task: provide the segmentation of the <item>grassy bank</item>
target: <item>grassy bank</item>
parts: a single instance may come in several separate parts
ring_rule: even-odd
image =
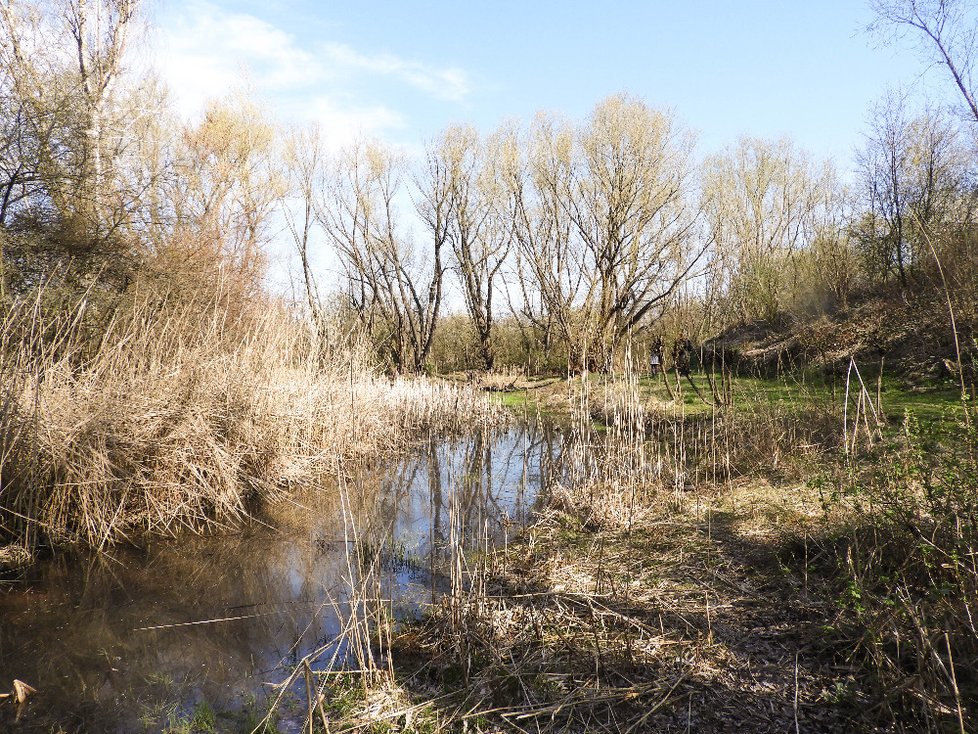
[[[646,412],[669,417],[692,416],[708,416],[717,410],[732,406],[747,410],[766,407],[803,412],[815,406],[841,410],[846,398],[846,375],[825,375],[815,372],[790,372],[778,378],[734,376],[725,381],[718,375],[695,372],[689,377],[677,381],[674,372],[665,377],[642,374],[634,376],[634,391]],[[619,375],[589,374],[584,383],[580,377],[515,377],[501,376],[486,378],[480,386],[489,391],[501,405],[519,411],[542,412],[556,418],[570,418],[579,405],[581,393],[586,392],[590,402],[588,408],[597,420],[613,419],[615,412],[622,409],[621,400],[631,399],[624,390],[625,380]],[[892,426],[899,427],[906,412],[910,411],[921,421],[934,423],[961,405],[960,388],[948,381],[914,384],[886,375],[879,381],[876,369],[864,367],[860,373],[870,398],[880,411],[880,417]],[[851,402],[857,401],[861,388],[854,372],[851,376],[848,394]],[[719,402],[713,388],[722,393]]]

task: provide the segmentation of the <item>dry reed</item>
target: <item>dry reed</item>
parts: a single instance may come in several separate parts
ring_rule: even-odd
[[[558,465],[551,468],[545,489],[546,505],[535,526],[508,550],[453,565],[451,587],[427,624],[406,634],[402,642],[456,693],[438,705],[454,722],[491,722],[490,730],[637,732],[694,725],[708,730],[736,719],[748,726],[771,722],[839,725],[846,711],[811,712],[831,677],[816,663],[794,653],[791,666],[782,663],[783,644],[806,645],[823,607],[792,597],[797,610],[790,616],[805,623],[784,641],[751,640],[782,620],[789,593],[780,588],[760,619],[752,569],[735,545],[732,528],[713,527],[713,508],[749,477],[799,478],[811,461],[836,448],[840,408],[832,405],[766,405],[758,401],[731,401],[706,414],[687,415],[682,405],[665,409],[646,400],[626,357],[625,373],[598,381],[586,373],[567,388],[572,425]]]
[[[307,324],[274,302],[245,314],[229,311],[218,298],[172,304],[148,298],[117,310],[96,341],[86,336],[84,300],[70,313],[47,317],[38,300],[15,303],[0,324],[0,534],[27,544],[80,542],[100,547],[142,531],[166,533],[239,523],[257,503],[276,499],[294,483],[307,483],[334,471],[341,458],[402,449],[420,429],[458,429],[462,424],[492,419],[494,408],[476,391],[420,379],[379,380],[364,362],[361,350],[315,343]]]
[[[736,393],[729,379],[713,410],[689,415],[682,404],[664,407],[645,400],[636,377],[628,371],[601,382],[585,374],[566,388],[571,422],[560,460],[546,472],[546,505],[535,526],[501,552],[482,537],[483,554],[474,557],[463,527],[450,518],[447,590],[427,621],[393,635],[385,618],[379,651],[413,660],[408,673],[385,669],[382,688],[390,694],[386,713],[362,711],[352,718],[330,720],[336,726],[402,725],[423,708],[433,717],[428,729],[639,732],[657,730],[725,731],[731,724],[755,731],[832,731],[906,725],[932,731],[964,731],[974,708],[974,587],[973,502],[951,486],[928,480],[926,464],[915,458],[902,468],[887,451],[878,409],[864,385],[840,403],[796,389],[787,402]],[[854,467],[870,467],[884,455],[892,468],[880,485],[858,497],[858,510],[827,495],[820,473],[833,466],[851,479]],[[953,477],[974,480],[974,449],[953,465]],[[435,694],[429,683],[405,694],[405,681],[436,680]],[[900,581],[889,594],[879,576]],[[913,488],[914,497],[896,492],[901,482]]]

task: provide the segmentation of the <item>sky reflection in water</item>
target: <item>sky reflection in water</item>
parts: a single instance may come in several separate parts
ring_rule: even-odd
[[[339,624],[332,602],[342,600],[346,586],[345,526],[336,483],[330,483],[271,509],[258,525],[218,536],[157,540],[139,549],[115,549],[107,557],[61,556],[34,569],[29,576],[0,584],[0,688],[19,677],[39,690],[15,724],[15,706],[0,706],[0,731],[46,731],[57,725],[67,731],[158,731],[171,713],[187,711],[202,698],[218,709],[240,709],[269,690],[265,683],[282,681],[293,663],[335,636]],[[416,614],[445,585],[438,570],[448,538],[451,502],[456,501],[467,539],[476,544],[485,533],[498,545],[532,515],[543,473],[556,470],[563,435],[549,426],[531,422],[496,430],[474,432],[456,439],[429,438],[400,462],[360,468],[345,480],[359,534],[367,547],[383,549],[386,594],[391,593],[398,616]],[[240,619],[204,624],[186,623],[240,616]]]

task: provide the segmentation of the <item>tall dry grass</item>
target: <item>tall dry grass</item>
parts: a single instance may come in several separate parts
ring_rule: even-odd
[[[16,303],[0,320],[0,537],[29,544],[79,542],[99,547],[144,531],[163,533],[231,525],[242,520],[260,502],[276,500],[295,483],[314,482],[343,458],[401,449],[422,429],[448,429],[493,417],[494,410],[483,395],[423,380],[389,380],[376,377],[359,350],[334,333],[318,344],[304,321],[278,303],[266,303],[249,309],[231,308],[218,292],[174,303],[146,296],[117,309],[92,338],[84,300],[70,314],[46,315],[40,297]]]
[[[917,437],[904,444],[869,417],[873,402],[865,386],[851,404],[801,387],[776,402],[763,393],[733,395],[709,412],[651,404],[632,370],[593,382],[586,373],[567,387],[569,422],[559,458],[543,472],[544,502],[537,522],[511,550],[494,551],[488,537],[471,538],[450,507],[445,591],[423,625],[392,631],[393,614],[365,613],[346,632],[366,651],[351,662],[359,673],[370,672],[362,700],[374,684],[392,692],[385,707],[364,704],[349,719],[323,708],[326,673],[308,683],[308,717],[350,728],[415,717],[427,707],[435,712],[428,727],[435,732],[478,719],[504,730],[572,730],[645,731],[657,720],[690,723],[705,691],[723,716],[749,727],[759,713],[799,727],[811,710],[829,710],[813,720],[829,728],[845,721],[925,731],[970,731],[975,699],[975,447],[974,420],[963,420],[957,432],[937,435],[945,459],[931,462]],[[725,676],[738,669],[730,650],[748,662],[740,671],[766,670],[763,712],[739,689],[724,689]],[[400,654],[419,658],[442,687],[406,694],[402,687],[418,676],[398,677],[390,659]],[[351,597],[366,610],[382,608],[378,586],[370,595],[351,583]],[[833,499],[818,472],[831,469],[849,482]],[[372,579],[371,557],[356,556],[349,578]],[[802,628],[773,642],[765,636],[771,624],[786,628],[799,620]],[[793,658],[783,652],[791,644],[802,646]]]
[[[577,459],[570,466],[578,495],[585,487],[587,496],[575,499],[577,507],[584,501],[600,517],[612,507],[630,514],[638,506],[668,492],[686,493],[711,488],[722,488],[737,480],[753,478],[785,482],[803,482],[815,466],[836,456],[849,437],[841,435],[840,426],[849,429],[842,404],[803,386],[793,386],[788,400],[772,400],[755,387],[736,385],[718,375],[713,382],[726,384],[726,396],[713,395],[713,403],[690,410],[681,399],[664,403],[641,386],[637,372],[626,361],[626,370],[592,381],[586,373],[568,387],[575,441],[570,450]],[[867,441],[861,422],[853,428],[853,443]],[[681,398],[688,385],[674,387]],[[557,494],[566,502],[566,492]]]
[[[754,504],[771,483],[783,499],[805,484],[818,491],[820,502],[802,528],[779,528],[767,549],[778,558],[777,574],[768,572],[772,590],[778,589],[778,576],[795,574],[809,601],[828,612],[818,648],[823,662],[841,664],[852,678],[838,679],[837,701],[872,701],[866,716],[903,730],[971,732],[978,702],[976,609],[978,586],[978,500],[978,428],[973,405],[949,406],[943,420],[921,424],[909,413],[902,432],[886,429],[878,390],[875,400],[852,364],[852,386],[836,400],[795,387],[789,400],[773,401],[761,394],[737,394],[727,403],[693,415],[646,404],[631,375],[618,376],[592,388],[585,379],[575,399],[581,424],[597,418],[606,428],[578,449],[578,482],[550,490],[551,509],[579,520],[585,530],[618,530],[665,514],[660,502],[673,494],[673,506],[688,509],[735,489]],[[722,530],[733,544],[746,539],[729,528]],[[774,593],[768,599],[769,604],[789,603]],[[819,562],[809,566],[810,552]]]

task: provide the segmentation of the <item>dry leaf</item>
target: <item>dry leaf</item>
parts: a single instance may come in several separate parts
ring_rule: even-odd
[[[27,684],[22,681],[15,679],[13,683],[14,694],[19,704],[24,703],[32,694],[36,693],[36,689]]]

